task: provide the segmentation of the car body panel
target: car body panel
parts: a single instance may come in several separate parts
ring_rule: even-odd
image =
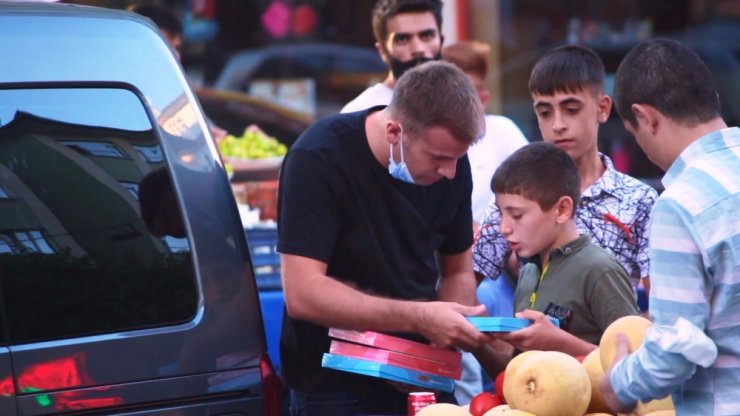
[[[229,183],[207,129],[202,112],[169,45],[150,22],[132,13],[65,4],[56,5],[0,3],[0,35],[4,57],[0,72],[0,90],[36,88],[71,89],[99,88],[126,89],[135,94],[146,108],[164,154],[165,165],[173,179],[184,218],[197,282],[197,304],[191,319],[174,325],[18,344],[10,343],[0,354],[0,384],[14,387],[16,395],[0,395],[0,414],[35,415],[107,408],[105,414],[263,414],[260,362],[267,348],[249,252]],[[121,176],[142,169],[142,162],[110,167]],[[15,380],[6,384],[12,373]],[[229,301],[222,300],[227,292]]]

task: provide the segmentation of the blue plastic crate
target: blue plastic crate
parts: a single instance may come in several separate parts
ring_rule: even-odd
[[[277,240],[277,228],[245,228],[245,231],[248,243],[258,289],[261,290],[273,290],[282,288],[281,275],[280,257],[276,250]]]
[[[282,291],[260,291],[259,295],[268,350],[268,354],[276,370],[279,374],[281,370],[281,362],[279,352],[279,348],[283,315],[284,307],[284,297]]]

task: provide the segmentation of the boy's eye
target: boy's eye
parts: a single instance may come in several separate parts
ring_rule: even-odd
[[[550,114],[550,112],[548,111],[540,111],[536,113],[539,118],[547,118]]]
[[[565,110],[570,114],[575,114],[579,112],[580,110],[580,108],[578,107],[569,107]]]

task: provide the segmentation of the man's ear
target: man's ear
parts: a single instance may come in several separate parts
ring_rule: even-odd
[[[556,210],[556,222],[559,224],[565,223],[567,221],[571,220],[574,209],[574,204],[572,198],[567,196],[563,196],[558,199],[555,206]]]
[[[598,122],[603,124],[607,121],[610,115],[612,107],[612,101],[611,97],[605,94],[599,96],[597,103],[597,114]]]
[[[655,135],[657,131],[659,123],[659,118],[656,110],[651,106],[643,104],[632,104],[631,109],[635,116],[639,128],[646,129],[650,134]]]
[[[379,42],[375,42],[374,46],[380,57],[383,62],[390,66],[390,57],[384,46]]]
[[[402,133],[402,128],[400,124],[396,121],[392,120],[387,120],[385,127],[386,137],[389,143],[394,144],[398,144],[401,139]]]

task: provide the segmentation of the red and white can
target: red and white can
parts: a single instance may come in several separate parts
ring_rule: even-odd
[[[415,416],[422,408],[432,404],[436,404],[436,395],[432,392],[410,392],[408,398],[408,416]]]

